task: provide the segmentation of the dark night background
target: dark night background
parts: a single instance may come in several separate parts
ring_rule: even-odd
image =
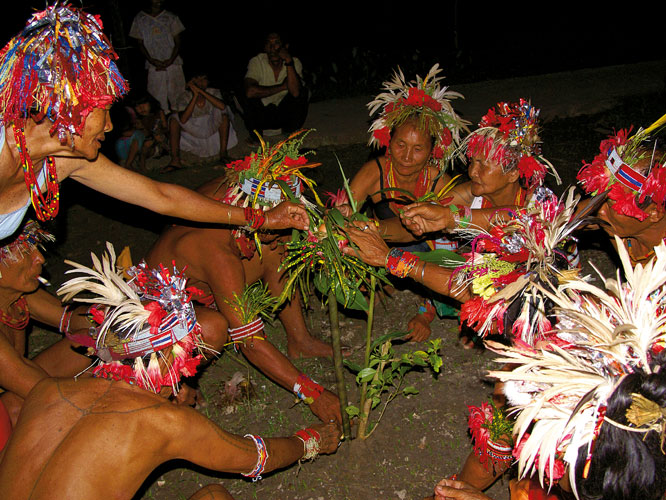
[[[663,58],[663,29],[657,3],[622,3],[623,10],[609,7],[609,2],[476,2],[448,0],[437,2],[227,2],[199,0],[174,0],[166,2],[166,8],[179,16],[187,29],[182,35],[182,52],[186,72],[200,66],[207,68],[214,85],[231,91],[240,85],[248,59],[261,50],[263,36],[269,31],[281,31],[289,41],[291,53],[302,60],[314,99],[362,93],[374,93],[395,67],[401,66],[410,79],[415,73],[424,74],[435,61],[442,65],[449,84],[559,71]],[[101,14],[105,28],[120,56],[120,68],[136,90],[142,88],[144,76],[142,57],[127,35],[133,17],[143,4],[140,0],[82,1],[86,10]],[[4,43],[21,29],[33,8],[44,9],[45,0],[23,2],[6,7],[0,26],[0,43]]]

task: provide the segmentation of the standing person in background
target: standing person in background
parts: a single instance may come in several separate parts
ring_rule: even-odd
[[[179,54],[181,45],[180,34],[185,29],[178,16],[164,9],[164,0],[144,0],[145,8],[136,15],[132,23],[129,34],[133,38],[138,39],[139,49],[146,59],[147,77],[147,91],[158,100],[163,111],[168,114],[175,104],[178,97],[185,89],[186,83],[182,67],[183,61]]]
[[[290,133],[302,127],[306,119],[308,108],[308,96],[302,81],[302,65],[299,59],[292,57],[289,51],[289,45],[284,43],[278,33],[272,32],[267,35],[263,52],[252,58],[249,62],[244,81],[244,101],[245,123],[252,140],[255,129],[259,134],[263,131],[279,129],[284,133]]]

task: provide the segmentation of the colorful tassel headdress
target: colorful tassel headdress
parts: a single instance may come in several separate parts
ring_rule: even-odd
[[[559,185],[560,178],[552,164],[541,155],[541,142],[538,132],[538,118],[540,110],[535,107],[528,101],[522,98],[517,102],[510,103],[502,102],[496,103],[497,110],[490,108],[487,114],[483,116],[477,129],[470,134],[463,142],[462,149],[468,158],[479,156],[491,161],[497,162],[502,168],[505,173],[517,168],[527,187],[531,188],[543,184],[546,173],[549,169]]]
[[[230,183],[225,196],[222,202],[238,206],[260,208],[266,210],[287,199],[297,199],[301,197],[304,184],[312,189],[315,183],[303,174],[303,170],[321,165],[321,163],[310,162],[307,157],[299,152],[303,141],[310,130],[301,130],[296,132],[272,147],[259,136],[260,144],[258,151],[247,156],[241,160],[237,160],[226,165],[229,173]]]
[[[600,152],[591,163],[585,164],[578,173],[577,177],[585,192],[594,195],[608,191],[608,198],[614,202],[612,208],[619,214],[635,218],[643,222],[648,216],[636,203],[642,203],[648,198],[656,204],[662,206],[666,205],[666,170],[663,157],[656,157],[654,149],[642,146],[643,142],[659,131],[666,123],[666,114],[658,120],[646,129],[639,129],[633,136],[629,137],[631,130],[623,129],[601,142]],[[639,172],[637,167],[642,167]]]
[[[653,357],[666,346],[666,317],[664,306],[666,295],[666,246],[663,242],[655,250],[655,256],[646,266],[638,265],[632,269],[629,254],[616,236],[617,245],[626,278],[622,281],[619,269],[615,279],[602,279],[604,287],[597,287],[582,279],[575,279],[559,286],[549,286],[543,291],[556,305],[557,323],[549,345],[533,348],[523,345],[506,346],[488,342],[490,348],[502,356],[496,362],[516,366],[512,371],[491,371],[491,376],[505,383],[505,393],[517,416],[514,432],[520,477],[526,477],[537,473],[542,486],[546,475],[552,479],[557,479],[556,470],[564,471],[562,461],[569,465],[569,478],[577,497],[576,472],[579,455],[587,457],[584,464],[578,464],[585,478],[594,454],[594,443],[602,426],[619,424],[605,416],[607,403],[626,375],[638,373],[654,374]],[[627,411],[626,416],[629,425],[621,428],[630,432],[647,433],[654,429],[655,425],[646,425]],[[628,409],[635,413],[637,408],[633,403]]]
[[[416,80],[407,83],[401,69],[394,72],[393,79],[383,83],[383,92],[367,105],[372,116],[380,110],[379,116],[372,123],[369,129],[370,137],[369,144],[387,148],[391,139],[391,131],[413,117],[417,119],[419,128],[434,138],[434,142],[431,157],[440,170],[445,170],[460,142],[461,132],[467,132],[469,123],[457,115],[450,102],[454,98],[463,98],[462,94],[451,91],[440,85],[444,77],[438,75],[441,71],[438,64],[434,64],[424,79],[417,75]]]
[[[574,215],[580,196],[574,196],[573,187],[569,190],[565,199],[560,200],[547,189],[542,187],[535,192],[535,203],[500,220],[489,232],[466,229],[465,233],[476,236],[472,242],[472,251],[465,264],[456,270],[452,279],[455,287],[471,285],[475,297],[462,305],[461,319],[466,321],[482,337],[488,335],[495,326],[500,334],[512,333],[515,341],[521,341],[529,345],[544,337],[551,329],[548,299],[541,291],[541,286],[550,283],[564,282],[577,275],[578,256],[572,232],[589,221],[590,206],[582,214]]]
[[[58,1],[44,10],[36,13],[32,16],[21,33],[10,40],[0,53],[0,119],[5,126],[12,124],[22,129],[27,118],[34,112],[38,122],[43,116],[53,121],[52,135],[57,132],[61,142],[66,143],[66,132],[81,134],[86,117],[94,108],[105,108],[128,91],[128,85],[121,75],[114,61],[118,57],[102,30],[102,20],[98,17]]]
[[[112,245],[107,242],[107,252],[100,259],[92,253],[93,267],[89,268],[70,261],[65,261],[75,268],[66,273],[78,273],[82,276],[67,280],[57,292],[66,300],[93,304],[90,310],[91,319],[97,326],[82,334],[76,332],[67,334],[70,339],[89,348],[89,352],[98,357],[99,361],[93,370],[94,375],[106,378],[119,379],[157,393],[164,386],[170,386],[176,393],[181,376],[193,376],[196,372],[196,368],[203,356],[201,352],[206,347],[200,337],[201,329],[197,322],[191,296],[202,293],[195,288],[186,287],[187,278],[174,268],[172,272],[162,266],[158,269],[149,269],[144,262],[136,266],[123,270],[115,268],[116,255]],[[159,364],[160,358],[168,369],[163,374]],[[128,283],[123,278],[123,271],[133,278]],[[86,297],[77,297],[82,291],[93,295]],[[166,356],[162,351],[170,346],[172,351]],[[144,358],[149,360],[147,368],[144,363]],[[127,364],[127,360],[132,360],[133,364]]]
[[[0,247],[0,263],[7,265],[9,263],[18,261],[21,257],[30,253],[35,249],[42,247],[43,243],[55,241],[55,239],[53,235],[41,228],[39,224],[32,220],[27,220],[21,232],[12,240],[8,240],[6,244]],[[1,268],[0,270],[0,278],[1,276]]]

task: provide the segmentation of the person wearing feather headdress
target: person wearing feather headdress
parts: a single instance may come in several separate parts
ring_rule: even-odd
[[[666,152],[653,138],[666,122],[666,115],[646,129],[640,129],[631,136],[631,130],[623,129],[601,142],[599,154],[589,163],[585,163],[577,175],[579,182],[586,193],[593,195],[606,192],[608,198],[598,211],[598,217],[606,223],[602,227],[611,236],[619,236],[628,250],[632,263],[641,263],[652,257],[655,248],[666,236]]]
[[[48,376],[74,376],[89,365],[89,360],[70,349],[75,346],[70,340],[64,339],[47,348],[32,359],[26,358],[26,330],[31,320],[57,328],[62,332],[70,325],[76,328],[86,328],[90,325],[85,319],[66,310],[58,299],[40,287],[40,276],[45,259],[39,249],[45,243],[53,240],[53,236],[43,229],[35,221],[27,221],[18,236],[0,247],[0,387],[5,391],[0,398],[0,451],[4,445],[6,438],[11,432],[11,427],[15,423],[23,401],[35,384]]]
[[[151,269],[141,265],[124,270],[133,278],[125,283],[121,270],[116,268],[113,247],[108,245],[108,253],[91,268],[71,263],[80,275],[67,281],[58,292],[66,298],[96,304],[92,317],[95,326],[86,331],[69,334],[85,345],[97,360],[92,370],[94,377],[80,380],[49,378],[38,383],[29,394],[14,433],[6,448],[0,464],[0,489],[8,499],[48,499],[132,498],[146,478],[158,465],[173,459],[182,459],[212,470],[236,473],[258,480],[261,475],[303,459],[313,459],[320,453],[335,453],[340,435],[335,423],[320,424],[298,431],[292,437],[270,439],[251,434],[243,436],[227,433],[206,417],[188,407],[169,403],[165,397],[178,389],[180,377],[192,374],[206,351],[191,301],[197,290],[187,286],[187,279],[176,269]],[[206,487],[191,498],[233,498],[220,484]],[[80,292],[93,293],[81,298]]]
[[[10,40],[0,53],[0,240],[14,234],[32,203],[39,220],[52,219],[58,214],[60,199],[60,182],[69,176],[94,190],[166,215],[204,222],[214,222],[241,225],[247,223],[243,210],[216,202],[180,186],[158,182],[122,168],[98,152],[106,133],[113,129],[109,116],[109,106],[127,92],[128,86],[115,65],[116,54],[103,32],[100,18],[73,7],[58,2],[33,15],[22,32]],[[286,203],[267,213],[264,222],[266,228],[307,227],[308,220],[305,210],[296,204]]]
[[[145,257],[150,266],[175,261],[178,266],[187,268],[186,275],[207,294],[205,303],[221,312],[225,343],[227,329],[231,340],[255,366],[267,376],[308,403],[313,413],[324,421],[332,419],[341,422],[339,399],[334,394],[321,386],[299,371],[265,336],[262,319],[257,315],[260,311],[246,312],[244,304],[239,304],[235,297],[245,300],[244,289],[261,280],[273,297],[279,296],[284,288],[286,279],[280,268],[286,249],[279,241],[287,236],[274,232],[255,233],[251,228],[240,230],[224,228],[175,225],[167,229],[154,244]],[[262,212],[285,197],[274,180],[280,178],[286,189],[293,189],[291,196],[300,196],[302,189],[301,169],[317,166],[298,152],[304,133],[295,133],[288,139],[228,165],[228,175],[211,180],[199,188],[199,192],[209,197],[257,211],[259,218]],[[291,358],[319,356],[332,357],[331,345],[310,335],[304,319],[298,292],[280,311],[279,316],[287,335],[287,351]],[[277,174],[285,169],[299,174]],[[222,349],[224,341],[215,348]],[[264,174],[258,173],[265,166]]]
[[[666,345],[666,308],[666,245],[662,242],[655,249],[655,255],[643,265],[632,266],[631,258],[619,237],[615,236],[625,278],[602,278],[603,286],[598,287],[583,279],[575,279],[560,287],[549,287],[548,294],[556,306],[557,319],[550,344],[534,348],[524,345],[506,346],[491,342],[488,346],[500,356],[496,361],[502,364],[511,363],[513,369],[489,372],[490,376],[504,382],[504,392],[517,417],[512,431],[516,446],[512,455],[517,462],[519,483],[512,485],[511,499],[562,498],[618,500],[625,499],[659,500],[666,495],[666,361],[664,349]],[[486,496],[468,485],[445,479],[435,489],[435,499],[453,498],[487,500]]]

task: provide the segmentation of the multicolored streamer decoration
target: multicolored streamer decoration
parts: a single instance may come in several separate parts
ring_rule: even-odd
[[[45,117],[53,122],[50,133],[57,133],[62,144],[66,143],[68,133],[81,135],[86,118],[94,108],[105,108],[128,92],[128,85],[121,75],[115,63],[117,56],[109,41],[102,31],[102,22],[99,16],[93,15],[59,1],[44,10],[36,13],[30,18],[22,32],[10,40],[0,53],[0,120],[4,126],[13,125],[22,129],[30,116],[38,121]]]
[[[577,175],[578,180],[586,193],[594,195],[608,191],[608,199],[613,200],[612,209],[619,214],[635,218],[642,221],[648,217],[647,213],[637,205],[649,200],[660,206],[666,205],[666,171],[663,154],[658,156],[656,149],[656,141],[652,148],[643,144],[661,130],[666,123],[666,114],[646,129],[640,129],[630,138],[631,129],[623,129],[601,142],[600,152],[590,164],[585,163]]]
[[[157,393],[164,387],[169,386],[176,393],[181,376],[193,376],[205,350],[210,350],[201,339],[201,328],[197,321],[191,300],[193,295],[201,295],[201,291],[193,287],[186,287],[187,277],[175,268],[171,271],[161,265],[159,269],[149,269],[144,262],[128,269],[116,269],[116,255],[112,245],[107,242],[107,251],[100,260],[92,253],[93,267],[89,268],[70,261],[65,261],[75,268],[66,272],[82,274],[65,282],[58,291],[65,301],[73,300],[77,302],[92,303],[91,320],[96,326],[83,333],[67,333],[68,338],[89,348],[89,354],[98,357],[92,372],[95,376],[125,381]],[[127,283],[123,278],[123,271],[133,278]],[[87,297],[77,297],[83,292],[89,292]],[[160,361],[165,366],[166,374],[160,367]],[[170,347],[171,351],[166,354],[162,351]],[[150,362],[145,366],[146,359]]]
[[[417,75],[416,81],[406,82],[403,72],[399,68],[394,74],[392,80],[383,82],[384,92],[379,93],[367,106],[372,117],[379,111],[379,116],[373,121],[369,129],[370,137],[369,144],[384,148],[389,145],[392,131],[410,119],[417,118],[419,128],[434,138],[431,160],[441,170],[445,170],[450,162],[459,143],[461,134],[468,131],[467,127],[469,123],[457,115],[452,106],[450,101],[457,98],[463,98],[462,94],[451,91],[441,85],[444,76],[438,76],[441,71],[438,64],[434,64],[424,79]]]
[[[625,276],[623,281],[620,269],[614,279],[601,277],[604,286],[598,287],[583,279],[576,278],[559,285],[543,284],[543,292],[555,305],[556,322],[549,342],[535,347],[519,344],[508,346],[486,341],[486,345],[501,356],[495,360],[503,366],[515,366],[511,371],[491,371],[489,375],[505,383],[504,393],[517,416],[514,427],[515,450],[521,478],[537,474],[542,487],[547,476],[551,481],[562,476],[568,463],[570,483],[578,499],[577,475],[572,471],[581,470],[584,479],[594,458],[594,444],[604,426],[611,426],[640,436],[639,441],[653,431],[660,433],[663,454],[666,409],[638,394],[631,394],[632,402],[621,416],[628,424],[621,424],[609,417],[606,411],[626,376],[638,374],[648,376],[659,372],[658,354],[666,344],[666,245],[662,242],[655,250],[655,257],[644,266],[631,267],[629,254],[616,236],[617,246]],[[580,457],[587,457],[584,464],[579,463]],[[619,455],[616,460],[631,459]]]
[[[314,190],[315,183],[304,174],[303,170],[316,167],[322,164],[309,161],[306,155],[300,153],[302,142],[310,131],[304,129],[296,132],[272,147],[259,136],[260,144],[259,150],[239,160],[227,164],[227,177],[224,182],[228,185],[225,195],[219,199],[224,203],[255,210],[252,214],[245,229],[233,231],[243,256],[250,259],[254,252],[247,237],[247,233],[254,233],[256,248],[261,252],[261,244],[252,221],[257,219],[259,210],[265,211],[286,200],[308,203],[303,196],[303,185],[309,186],[315,197],[319,201],[318,195]]]
[[[553,165],[541,155],[541,141],[538,134],[538,118],[540,110],[532,105],[529,101],[521,98],[518,102],[509,103],[500,101],[496,106],[497,110],[491,108],[482,118],[476,130],[466,137],[462,144],[461,149],[469,159],[478,155],[487,160],[499,163],[505,173],[517,168],[529,189],[543,184],[548,169],[552,174],[559,185],[561,181]]]
[[[22,256],[28,255],[36,249],[42,248],[43,243],[56,241],[54,236],[44,229],[35,221],[31,220],[27,220],[20,234],[10,241],[0,247],[0,264],[7,265],[13,262],[17,262]],[[0,277],[2,276],[0,271]]]
[[[472,252],[467,255],[467,262],[456,270],[452,278],[453,288],[469,286],[476,296],[461,306],[461,320],[466,321],[482,338],[491,333],[512,334],[512,341],[533,345],[546,336],[552,327],[549,315],[550,305],[540,288],[550,283],[564,283],[578,275],[577,254],[572,232],[591,220],[586,216],[595,204],[590,204],[586,211],[574,215],[580,196],[574,196],[574,188],[570,189],[564,199],[560,200],[549,190],[540,186],[535,193],[535,201],[533,205],[515,212],[509,211],[504,218],[501,211],[496,215],[497,223],[488,231],[469,228],[460,231],[468,235],[477,234],[472,242]]]

